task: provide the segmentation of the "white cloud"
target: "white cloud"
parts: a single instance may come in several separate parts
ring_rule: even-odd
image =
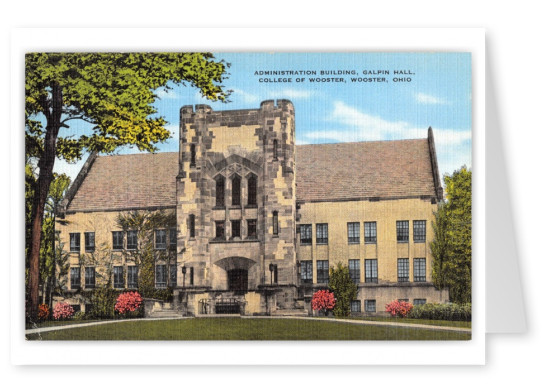
[[[425,104],[434,104],[441,105],[448,104],[448,102],[440,98],[427,94],[421,93],[417,93],[415,97],[417,101],[417,102]]]
[[[292,99],[303,99],[310,98],[315,93],[312,91],[306,90],[286,89],[281,91],[282,96],[288,97]]]
[[[181,96],[172,89],[166,90],[162,87],[156,90],[155,93],[157,95],[158,99],[179,99],[180,97]]]
[[[257,103],[261,100],[260,97],[254,94],[249,93],[240,89],[232,88],[230,88],[233,92],[232,96],[234,93],[244,100],[245,103]]]

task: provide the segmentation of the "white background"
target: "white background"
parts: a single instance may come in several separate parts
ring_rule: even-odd
[[[487,61],[491,68],[509,173],[514,220],[520,254],[521,272],[528,318],[528,334],[513,336],[487,336],[487,365],[483,367],[421,367],[271,368],[190,368],[168,367],[148,369],[115,367],[63,368],[52,367],[30,368],[14,367],[9,364],[9,331],[7,299],[0,308],[2,323],[2,357],[3,383],[24,388],[56,389],[60,387],[76,387],[85,390],[101,387],[155,388],[164,387],[187,388],[205,386],[230,388],[278,388],[299,385],[333,389],[345,385],[364,388],[457,389],[491,387],[512,388],[538,384],[545,389],[550,344],[548,333],[550,317],[545,289],[551,275],[549,256],[547,252],[549,209],[546,202],[548,174],[546,168],[551,129],[547,118],[550,88],[548,38],[551,34],[547,12],[535,2],[526,1],[509,6],[500,4],[499,8],[476,1],[448,2],[398,1],[356,5],[341,1],[325,5],[321,1],[309,6],[283,1],[262,4],[257,1],[245,3],[237,10],[237,2],[217,4],[213,1],[190,4],[182,2],[133,2],[126,5],[97,1],[80,6],[73,1],[45,2],[24,2],[3,5],[1,25],[2,31],[2,107],[9,108],[9,36],[11,27],[144,27],[198,27],[207,25],[221,27],[311,26],[322,27],[486,27]],[[1,244],[7,262],[8,226],[4,224]],[[5,141],[10,128],[7,111],[2,109]],[[1,283],[2,297],[9,297],[7,272]],[[8,166],[8,142],[0,154],[4,168]],[[4,192],[4,205],[8,205],[8,193]],[[487,222],[489,230],[499,222]]]

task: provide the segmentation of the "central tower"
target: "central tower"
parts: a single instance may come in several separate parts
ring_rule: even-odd
[[[276,308],[293,308],[297,293],[297,273],[295,247],[296,196],[295,191],[295,117],[293,104],[288,100],[263,101],[259,109],[245,110],[215,111],[206,105],[184,106],[180,112],[179,173],[177,179],[177,205],[179,285],[183,288],[181,298],[190,313],[215,313],[222,302],[239,303],[240,311],[248,314],[269,312]]]

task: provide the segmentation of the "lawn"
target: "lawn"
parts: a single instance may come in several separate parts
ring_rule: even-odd
[[[190,340],[471,340],[471,334],[466,332],[431,330],[389,326],[363,325],[325,321],[320,321],[304,319],[255,319],[233,318],[195,318],[189,319],[120,322],[111,324],[89,326],[27,335],[28,340]]]

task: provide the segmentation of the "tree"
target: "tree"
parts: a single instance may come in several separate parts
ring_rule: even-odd
[[[170,137],[169,131],[164,128],[166,121],[161,117],[155,117],[156,110],[152,105],[157,97],[154,92],[159,88],[170,89],[169,83],[184,85],[189,84],[198,88],[202,95],[210,100],[226,101],[229,92],[224,92],[221,84],[228,65],[223,61],[215,61],[211,53],[28,53],[25,62],[26,75],[25,84],[25,120],[26,160],[36,159],[39,172],[34,188],[30,220],[29,283],[30,316],[35,319],[38,308],[39,260],[42,224],[46,200],[53,176],[54,161],[56,157],[69,161],[79,160],[84,151],[112,153],[119,147],[134,145],[140,150],[152,152],[156,150],[155,144]],[[69,123],[76,120],[85,121],[93,125],[90,134],[77,137],[60,135],[61,128],[70,128]]]
[[[340,262],[334,267],[333,265],[330,269],[329,282],[329,288],[335,294],[336,303],[333,312],[335,316],[349,316],[350,312],[350,302],[356,298],[357,292],[357,286],[350,277],[349,269]]]
[[[336,303],[335,298],[333,293],[327,290],[319,290],[314,293],[312,297],[311,305],[313,310],[323,311],[324,315],[327,315],[328,311],[334,308]]]
[[[472,248],[472,193],[471,189],[472,173],[463,166],[450,176],[446,175],[444,179],[446,190],[446,201],[440,205],[435,215],[436,219],[433,225],[435,235],[430,247],[434,259],[432,273],[433,284],[439,289],[449,288],[450,301],[458,303],[471,303],[471,270]]]

